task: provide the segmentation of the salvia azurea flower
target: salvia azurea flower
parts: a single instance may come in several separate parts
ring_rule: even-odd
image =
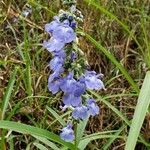
[[[50,62],[50,66],[51,70],[53,70],[54,71],[63,69],[63,67],[64,59],[58,56],[55,56]]]
[[[87,105],[86,105],[88,109],[88,114],[92,116],[94,116],[98,114],[99,112],[99,107],[97,105],[95,100],[93,99],[88,99],[87,101]]]
[[[68,106],[72,106],[75,107],[79,106],[82,100],[81,97],[77,96],[79,97],[75,96],[72,92],[71,94],[65,94],[63,97],[63,101],[64,105]]]
[[[85,78],[85,83],[88,89],[95,90],[104,89],[104,84],[103,83],[99,78],[101,75],[102,74],[98,75],[97,75],[95,71],[86,71],[84,76]]]
[[[74,140],[75,136],[74,137],[74,132],[72,128],[72,124],[69,124],[61,130],[60,137],[64,140],[68,142],[70,142]]]
[[[79,119],[83,119],[82,120],[87,118],[88,116],[88,110],[86,106],[85,106],[82,105],[77,107],[73,110],[72,114],[73,118],[77,120]]]
[[[78,40],[76,32],[77,24],[76,20],[82,20],[83,17],[79,10],[75,8],[74,2],[68,5],[71,6],[70,11],[60,11],[59,15],[54,17],[54,19],[52,22],[45,25],[45,30],[50,36],[50,40],[44,41],[43,46],[52,54],[52,58],[49,64],[49,66],[52,72],[48,79],[48,87],[49,91],[53,94],[61,93],[62,98],[62,105],[63,111],[68,109],[73,112],[70,114],[67,126],[61,130],[60,137],[64,140],[68,142],[72,142],[75,137],[74,132],[72,128],[74,124],[76,124],[79,120],[83,120],[91,116],[95,116],[95,115],[99,114],[99,108],[96,102],[93,98],[87,98],[87,90],[97,90],[104,89],[104,85],[101,79],[103,74],[98,74],[94,71],[88,70],[87,66],[86,59],[83,54],[84,54],[78,47]],[[77,16],[78,13],[81,16]]]

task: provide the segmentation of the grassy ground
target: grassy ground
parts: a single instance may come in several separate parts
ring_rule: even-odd
[[[82,12],[84,16],[84,21],[81,25],[83,31],[88,34],[87,38],[83,37],[80,38],[80,46],[85,53],[92,69],[98,72],[102,72],[104,76],[103,80],[107,90],[95,93],[94,94],[98,101],[101,111],[99,115],[89,120],[86,129],[85,134],[108,131],[117,131],[110,134],[114,137],[106,137],[90,142],[86,148],[92,150],[102,149],[117,150],[124,150],[126,140],[129,130],[129,120],[133,119],[133,114],[136,106],[139,89],[143,82],[144,77],[150,66],[150,17],[150,0],[131,0],[127,1],[121,0],[78,0],[78,7]],[[5,103],[7,107],[1,118],[3,120],[9,120],[23,123],[51,131],[55,133],[59,133],[59,129],[62,127],[50,108],[51,108],[61,116],[68,115],[61,112],[59,106],[61,104],[59,94],[55,97],[48,92],[47,85],[47,79],[50,72],[48,65],[51,57],[47,51],[43,49],[42,42],[47,36],[44,32],[43,28],[46,22],[50,22],[52,18],[58,11],[61,7],[59,0],[25,0],[21,1],[17,0],[2,0],[0,6],[0,93],[0,105],[4,107],[4,99],[9,101]],[[28,148],[32,150],[37,149],[37,144],[40,140],[27,134],[21,134],[13,131],[8,134],[4,131],[0,130],[1,138],[3,134],[9,137],[5,140],[1,139],[3,144],[3,148],[21,150]],[[144,142],[138,141],[135,150],[149,150],[150,148],[147,143],[150,143],[150,113],[147,113],[141,131],[141,135]],[[26,18],[21,15],[27,4],[32,5],[32,13]],[[10,87],[6,98],[3,96],[7,87]],[[13,21],[15,17],[18,21]],[[97,40],[94,43],[93,39]],[[121,137],[117,138],[119,134]]]

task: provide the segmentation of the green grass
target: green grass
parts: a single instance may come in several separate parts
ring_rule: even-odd
[[[73,149],[74,149],[74,145],[70,143],[64,142],[66,141],[61,140],[59,136],[46,130],[41,129],[36,127],[34,127],[27,125],[19,123],[8,121],[0,121],[0,128],[7,129],[21,133],[25,134],[29,134],[35,136],[37,136],[51,140],[54,142],[61,144],[68,147],[68,148]]]
[[[149,85],[150,81],[150,72],[147,72],[146,76],[139,95],[138,102],[136,106],[135,111],[132,122],[130,129],[128,138],[126,143],[125,150],[131,149],[129,150],[134,150],[135,148],[139,133],[140,133],[140,130],[142,126],[143,122],[147,112],[148,112],[148,108],[150,104],[150,83]]]
[[[62,112],[59,107],[61,103],[61,97],[59,94],[55,96],[48,92],[47,85],[47,80],[48,76],[51,72],[48,66],[51,56],[47,51],[42,48],[42,41],[48,37],[43,31],[45,23],[52,21],[53,16],[58,12],[61,7],[59,1],[55,0],[51,1],[35,0],[25,0],[17,2],[14,0],[9,1],[4,1],[0,2],[2,9],[0,9],[0,120],[0,142],[3,150],[9,149],[14,150],[19,147],[26,150],[39,149],[44,150],[51,149],[58,150],[77,149],[81,150],[86,149],[100,149],[104,150],[111,149],[124,149],[128,150],[137,149],[150,149],[150,143],[149,145],[150,136],[148,132],[149,117],[149,95],[150,77],[148,71],[150,67],[149,20],[150,22],[149,11],[149,2],[144,0],[138,1],[91,0],[78,1],[78,8],[84,13],[84,22],[79,24],[80,28],[78,33],[82,34],[82,38],[80,38],[79,43],[80,48],[84,51],[91,68],[97,72],[102,72],[104,76],[103,80],[106,86],[106,91],[88,91],[87,97],[93,96],[97,101],[100,107],[100,114],[94,117],[79,123],[76,128],[76,139],[74,143],[68,143],[60,139],[59,134],[62,127],[66,125],[67,119],[71,112]],[[19,16],[17,22],[13,22],[13,17],[21,13],[26,4],[32,5],[32,14],[27,17]]]

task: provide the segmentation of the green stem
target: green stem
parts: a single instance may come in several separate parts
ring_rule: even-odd
[[[77,121],[75,124],[75,150],[78,150],[78,146],[77,133]]]

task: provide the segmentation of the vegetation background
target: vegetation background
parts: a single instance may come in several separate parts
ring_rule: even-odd
[[[146,73],[150,67],[150,0],[77,0],[77,6],[82,12],[84,16],[84,22],[80,24],[81,29],[79,33],[84,32],[84,36],[80,36],[80,47],[84,52],[92,69],[99,73],[105,74],[103,80],[106,87],[106,91],[95,92],[88,92],[96,98],[101,109],[100,114],[93,118],[90,118],[83,136],[93,134],[87,138],[91,139],[87,143],[86,150],[96,150],[101,149],[108,150],[121,150],[125,149],[126,141],[130,142],[127,138],[135,109],[138,105],[137,114],[141,116],[141,120],[136,119],[142,124],[140,135],[135,148],[137,150],[150,150],[150,114],[148,109],[150,97],[143,99],[139,106],[137,102],[139,91],[141,87]],[[48,64],[52,56],[47,51],[42,48],[42,41],[48,37],[43,30],[46,23],[51,21],[53,16],[62,8],[61,4],[59,0],[1,0],[0,3],[0,98],[1,114],[0,119],[3,120],[19,122],[29,125],[48,130],[53,132],[59,134],[59,129],[64,125],[65,117],[69,114],[61,112],[59,106],[61,102],[58,94],[56,98],[48,92],[47,85],[47,79],[50,72]],[[17,126],[8,122],[0,121],[0,140],[2,149],[18,150],[39,149],[44,150],[44,148],[51,149],[56,149],[55,145],[47,141],[43,142],[41,138],[35,136],[35,132],[31,129],[32,133],[26,126]],[[24,10],[29,9],[31,5],[32,12],[26,17],[23,14]],[[148,84],[142,92],[143,95],[150,93]],[[150,79],[146,79],[145,83],[150,83]],[[126,150],[133,150],[131,149],[126,146]],[[135,131],[138,133],[138,126]],[[8,132],[1,128],[8,129]],[[139,124],[136,121],[134,125]],[[45,133],[41,131],[41,135]],[[26,130],[22,131],[21,128]],[[134,134],[131,139],[134,138]]]

